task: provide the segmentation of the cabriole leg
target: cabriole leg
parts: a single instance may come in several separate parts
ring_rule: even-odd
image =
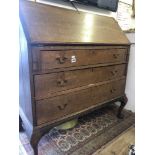
[[[35,143],[31,143],[32,149],[33,147],[34,155],[38,155],[38,143],[33,144]]]
[[[38,145],[40,138],[41,140],[41,135],[39,131],[35,131],[32,135],[30,142],[31,145],[33,149],[34,153],[34,155],[38,155]]]
[[[21,117],[19,115],[19,130],[20,132],[24,131],[23,124]]]
[[[120,103],[121,101],[120,107],[119,107],[117,116],[119,119],[123,119],[124,117],[122,113],[122,111],[127,103],[128,99],[126,95],[125,94],[122,98],[121,96]]]

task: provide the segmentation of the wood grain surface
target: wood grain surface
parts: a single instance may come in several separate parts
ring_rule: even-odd
[[[58,72],[49,74],[36,75],[34,76],[35,88],[35,99],[38,100],[48,98],[53,96],[54,94],[55,93],[61,91],[75,88],[89,85],[93,85],[96,83],[110,80],[120,78],[124,76],[125,76],[125,71],[126,67],[125,63],[120,65],[108,66],[104,67],[100,67],[84,69],[71,71],[62,72]]]
[[[41,44],[59,44],[57,43],[66,44],[66,43],[73,44],[130,44],[127,38],[119,27],[117,22],[112,18],[107,17],[88,13],[81,12],[79,13],[75,11],[48,5],[21,0],[20,3],[20,14],[22,21],[23,19],[24,26],[27,31],[27,35],[31,43],[34,44],[40,43]]]
[[[58,119],[67,115],[83,110],[96,104],[99,103],[103,102],[107,100],[107,101],[118,96],[121,96],[124,92],[124,88],[125,80],[118,80],[113,82],[101,85],[100,85],[77,91],[73,91],[70,93],[58,96],[44,100],[41,100],[36,103],[36,105],[37,121],[38,125],[51,121],[53,121],[56,119]]]
[[[37,70],[41,71],[54,69],[57,68],[62,68],[78,66],[91,65],[96,64],[115,63],[125,63],[127,60],[127,49],[123,48],[125,49],[114,49],[96,50],[75,50],[51,51],[33,51],[33,58],[34,66],[33,70]],[[35,64],[39,64],[38,66]]]

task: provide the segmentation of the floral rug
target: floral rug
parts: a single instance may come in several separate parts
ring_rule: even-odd
[[[80,118],[79,117],[79,122],[77,126],[72,129],[64,131],[59,131],[55,128],[51,129],[50,132],[43,136],[40,141],[38,146],[39,148],[39,155],[90,155],[107,143],[109,142],[116,137],[129,128],[134,125],[135,118],[133,113],[130,111],[125,110],[123,111],[124,117],[124,119],[118,119],[116,116],[117,111],[118,107],[114,105],[110,105],[99,110],[97,110]],[[24,155],[24,153],[22,152],[26,152],[25,155],[33,155],[33,152],[26,135],[23,131],[20,134],[20,138],[21,146],[19,147],[23,147],[25,151],[20,150],[20,155]]]

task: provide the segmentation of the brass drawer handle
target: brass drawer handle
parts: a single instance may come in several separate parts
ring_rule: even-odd
[[[91,54],[95,55],[93,54],[96,54],[96,51],[92,50],[91,53]]]
[[[119,54],[113,54],[113,58],[117,59],[119,56]]]
[[[59,110],[64,110],[67,106],[67,104],[65,104],[57,106]]]
[[[113,88],[109,91],[112,93],[113,93],[117,90],[114,88]]]
[[[116,70],[114,70],[110,72],[114,77],[116,75],[118,71]]]
[[[57,85],[60,86],[64,86],[68,81],[67,80],[59,79],[57,81]]]
[[[58,56],[60,57],[56,57],[56,61],[57,59],[60,64],[61,64],[65,63],[68,58],[64,56]]]

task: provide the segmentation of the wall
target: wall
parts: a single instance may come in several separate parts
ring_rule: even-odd
[[[130,55],[129,60],[128,71],[127,75],[126,88],[125,92],[126,92],[128,98],[128,102],[125,108],[133,111],[134,113],[135,111],[135,43],[134,45],[135,41],[135,33],[128,33],[126,34],[128,38],[132,44],[130,50]]]

